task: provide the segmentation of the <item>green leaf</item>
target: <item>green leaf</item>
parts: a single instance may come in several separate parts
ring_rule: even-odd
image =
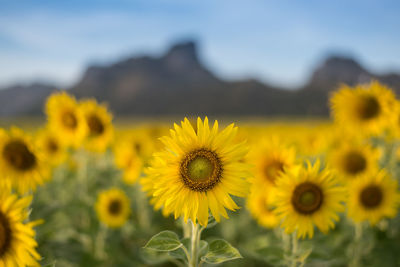
[[[172,251],[169,252],[169,255],[174,258],[178,259],[187,260],[186,254],[184,252],[183,247],[187,248],[188,251],[192,250],[191,249],[190,238],[184,238],[180,240],[183,245],[179,249]],[[198,253],[199,257],[204,256],[207,252],[208,248],[208,244],[206,241],[202,240],[200,240],[198,251],[200,251]]]
[[[199,249],[199,253],[197,254],[201,257],[205,255],[208,251],[208,242],[204,241],[205,240],[200,240]]]
[[[151,238],[149,242],[146,244],[144,248],[150,249],[158,251],[172,251],[177,249],[181,247],[183,244],[181,243],[177,234],[171,231],[162,231]]]
[[[237,259],[242,257],[237,249],[231,246],[227,241],[220,239],[212,241],[209,245],[209,249],[205,256],[201,257],[201,260],[207,263],[214,264],[218,264],[227,261]]]
[[[143,248],[140,248],[139,253],[141,259],[148,264],[152,266],[158,264],[163,263],[169,260],[168,252],[157,251],[155,250]]]
[[[184,238],[180,240],[183,246],[179,247],[181,248],[173,251],[171,251],[170,250],[169,255],[174,258],[186,260],[187,258],[185,253],[184,252],[183,247],[186,247],[189,252],[190,250],[190,238]]]

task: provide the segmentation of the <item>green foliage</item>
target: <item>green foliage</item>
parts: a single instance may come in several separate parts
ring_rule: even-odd
[[[182,247],[179,249],[171,251],[168,253],[171,257],[182,260],[187,260],[187,256],[185,253],[184,249]],[[180,240],[183,245],[185,249],[186,247],[187,251],[190,251],[191,248],[189,247],[191,246],[190,242],[190,238],[184,238]]]
[[[216,264],[223,263],[223,262],[232,260],[242,258],[242,257],[238,250],[232,246],[226,241],[221,239],[217,239],[209,243],[209,248],[207,253],[202,257],[201,256],[201,260],[207,263]]]
[[[200,259],[204,263],[214,264],[218,264],[235,259],[242,258],[238,250],[232,246],[227,241],[220,239],[215,239],[209,243],[204,240],[197,240],[201,232],[204,228],[199,232],[194,229],[191,233],[191,238],[184,238],[180,240],[177,234],[171,231],[162,231],[151,238],[144,247],[144,251],[142,251],[142,256],[147,259],[146,261],[153,264],[160,263],[169,260],[179,265],[182,262],[186,264],[195,262],[197,265]],[[192,247],[193,243],[196,246]]]
[[[177,234],[171,231],[162,231],[151,238],[149,242],[146,244],[144,248],[150,249],[158,251],[173,251],[181,247],[183,244],[181,243]]]
[[[121,172],[114,167],[112,153],[97,155],[79,151],[72,155],[76,162],[76,168],[72,169],[65,165],[54,170],[52,180],[35,192],[30,219],[34,220],[43,218],[45,223],[36,227],[39,252],[43,258],[41,266],[156,266],[167,267],[178,265],[186,266],[191,249],[190,234],[183,234],[184,225],[178,219],[177,223],[171,216],[167,218],[163,217],[160,212],[153,210],[139,186],[127,186],[121,182]],[[343,214],[333,230],[326,235],[317,231],[311,240],[299,240],[298,248],[295,254],[286,247],[290,240],[285,241],[280,231],[266,229],[259,226],[243,208],[238,212],[231,212],[228,220],[224,219],[218,224],[211,215],[207,228],[201,230],[203,240],[199,241],[197,254],[199,260],[203,260],[203,267],[217,263],[225,267],[256,266],[286,266],[288,260],[295,259],[297,266],[301,265],[313,267],[319,266],[334,267],[348,266],[356,250],[360,255],[360,266],[382,266],[395,267],[400,265],[400,216],[383,221],[374,227],[365,224],[362,237],[358,242],[354,241],[354,224]],[[102,234],[102,225],[98,220],[94,208],[98,192],[113,186],[123,189],[131,200],[132,215],[126,225],[119,229],[107,229]],[[385,167],[394,174],[400,173],[400,163],[391,156],[382,159],[381,166]],[[385,155],[393,154],[398,145],[392,147],[386,144]],[[245,207],[244,199],[234,198],[235,202],[241,207]],[[153,237],[153,234],[168,228],[172,231],[164,231]],[[227,241],[213,240],[214,237],[220,237]],[[243,257],[240,261],[230,261]]]

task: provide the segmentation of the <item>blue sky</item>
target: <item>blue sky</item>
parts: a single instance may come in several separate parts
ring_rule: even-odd
[[[382,73],[390,70],[400,72],[400,1],[374,0],[301,1],[275,0],[270,1],[252,0],[245,1],[227,0],[204,0],[200,1],[180,0],[141,1],[125,0],[72,0],[66,1],[0,0],[0,87],[19,81],[47,80],[63,87],[68,86],[77,80],[88,64],[96,63],[105,64],[125,57],[144,53],[161,55],[171,43],[183,39],[194,38],[198,40],[203,61],[222,78],[233,79],[252,77],[278,85],[295,86],[305,82],[314,66],[329,53],[336,52],[354,57],[371,70]]]

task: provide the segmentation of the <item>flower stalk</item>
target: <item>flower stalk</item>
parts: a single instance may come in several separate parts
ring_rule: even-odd
[[[292,232],[291,239],[292,243],[291,250],[291,267],[297,267],[297,262],[298,262],[297,258],[298,250],[298,240],[296,234],[296,232],[294,232],[293,234]]]
[[[363,234],[363,227],[362,223],[357,223],[354,228],[355,230],[355,235],[354,240],[351,260],[349,266],[352,267],[360,267],[361,265],[362,250],[361,241]]]
[[[191,222],[192,226],[191,237],[191,253],[188,266],[191,267],[198,267],[198,254],[200,239],[201,232],[199,226],[199,225],[194,222]]]

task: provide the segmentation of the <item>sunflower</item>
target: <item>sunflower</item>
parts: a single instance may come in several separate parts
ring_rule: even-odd
[[[334,221],[338,221],[339,217],[337,213],[344,210],[342,203],[346,198],[344,188],[339,185],[327,169],[320,170],[320,164],[318,160],[314,165],[307,163],[307,167],[301,166],[298,168],[292,168],[281,176],[276,185],[276,190],[274,198],[274,204],[276,207],[274,211],[282,222],[281,227],[285,228],[285,232],[290,233],[297,231],[297,238],[304,238],[308,235],[312,239],[314,232],[314,224],[325,234],[329,229],[334,227]]]
[[[364,133],[379,134],[390,122],[393,115],[392,110],[395,104],[395,98],[392,90],[375,81],[367,85],[359,85],[354,88],[343,85],[338,92],[335,92],[331,100],[332,113],[335,121],[347,128],[358,132],[362,131]]]
[[[400,102],[398,101],[396,101],[392,113],[393,111],[393,116],[392,121],[389,128],[390,132],[391,135],[388,137],[393,137],[398,139],[400,136]]]
[[[86,125],[84,116],[76,101],[74,97],[71,96],[64,92],[52,94],[48,99],[46,103],[46,113],[48,118],[49,128],[52,131],[57,135],[61,137],[60,140],[62,140],[66,145],[70,145],[76,147],[80,146],[88,130]]]
[[[294,135],[289,138],[285,139],[293,139],[296,146],[297,151],[301,151],[303,155],[312,156],[323,154],[331,139],[331,129],[330,125],[319,124],[317,125],[311,125],[313,124],[307,125],[305,124],[301,126],[292,127],[286,130],[287,131],[286,136],[288,133]]]
[[[170,137],[166,135],[160,139],[166,146],[165,151],[153,154],[155,158],[151,162],[151,166],[146,170],[147,176],[142,181],[143,189],[152,196],[151,202],[156,209],[163,208],[163,214],[174,214],[176,218],[183,216],[186,223],[189,217],[195,224],[197,220],[201,225],[206,226],[208,221],[209,208],[216,221],[220,222],[220,216],[228,218],[225,208],[233,211],[239,208],[232,199],[231,195],[245,197],[249,189],[249,183],[246,179],[250,176],[248,164],[242,162],[247,152],[247,148],[243,142],[237,144],[235,137],[238,129],[232,124],[219,133],[217,120],[210,131],[208,120],[206,116],[204,122],[198,117],[197,124],[197,133],[186,117],[179,127],[176,123]]]
[[[47,162],[50,162],[51,164],[56,166],[62,163],[66,160],[67,152],[63,142],[60,139],[60,137],[47,129],[42,129],[38,134],[36,138],[37,146],[43,155]]]
[[[255,186],[262,186],[260,187],[269,186],[274,186],[276,181],[282,173],[284,173],[286,169],[291,167],[295,165],[296,155],[295,150],[291,147],[284,144],[276,138],[272,138],[268,140],[264,139],[261,143],[256,143],[250,160],[255,163],[255,175],[254,182]]]
[[[24,194],[31,190],[36,190],[37,185],[42,185],[46,180],[50,178],[50,167],[43,161],[43,157],[31,141],[31,139],[18,128],[13,128],[8,132],[0,131],[0,168],[2,171],[4,178],[1,183],[7,187],[13,186],[20,194]]]
[[[98,197],[95,207],[99,220],[108,226],[113,228],[117,228],[122,226],[127,220],[130,214],[130,203],[128,198],[125,193],[121,190],[116,188],[111,188],[111,189],[101,192]]]
[[[84,115],[88,130],[86,139],[85,146],[88,150],[96,152],[104,152],[108,147],[113,139],[113,135],[112,116],[107,110],[106,105],[99,105],[95,100],[91,99],[80,102],[82,103],[80,105]]]
[[[156,141],[158,142],[154,142],[153,140],[157,140],[162,136],[168,135],[169,133],[169,126],[161,125],[148,125],[150,126],[146,127],[145,135],[149,140],[150,138],[150,142],[147,143],[148,148],[147,149],[148,153],[142,153],[148,155],[143,157],[143,158],[147,159],[151,158],[151,156],[154,151],[158,151],[163,149],[163,145],[162,142]]]
[[[373,148],[368,144],[357,143],[357,141],[352,140],[354,141],[344,142],[336,148],[333,149],[329,157],[329,161],[333,169],[337,171],[337,176],[341,181],[346,182],[350,180],[361,176],[374,170],[378,168],[378,162],[380,154],[378,150]]]
[[[143,192],[146,192],[147,196],[151,198],[150,199],[149,201],[151,205],[153,205],[155,210],[158,210],[162,208],[163,202],[159,201],[160,197],[161,196],[154,196],[154,192],[156,191],[155,184],[155,180],[153,180],[159,176],[159,174],[156,170],[160,167],[162,167],[165,165],[162,159],[158,157],[152,157],[149,163],[149,167],[145,168],[144,171],[145,176],[140,179],[140,183]],[[170,213],[166,213],[164,208],[164,210],[162,210],[164,216],[167,217]]]
[[[142,160],[131,146],[127,145],[126,142],[117,143],[114,149],[115,159],[115,165],[119,168],[123,170],[123,181],[127,184],[131,185],[135,183],[139,177],[142,171],[143,164]]]
[[[151,138],[158,138],[161,136],[156,133],[150,132],[150,130],[145,128],[146,129],[137,129],[128,131],[122,134],[121,139],[121,143],[133,150],[133,152],[137,155],[144,161],[150,158],[154,150],[154,140]]]
[[[274,188],[266,186],[262,191],[258,188],[253,186],[250,194],[247,199],[247,206],[252,216],[257,220],[258,224],[267,228],[272,228],[276,227],[279,223],[279,221],[276,215],[273,211],[273,205],[272,207],[273,199],[273,192]]]
[[[41,221],[28,222],[24,222],[28,217],[28,208],[32,199],[32,196],[21,198],[19,200],[15,194],[5,193],[8,191],[2,191],[0,194],[0,266],[40,266],[38,261],[42,257],[36,252],[37,243],[34,238],[35,234],[33,227]]]
[[[396,216],[400,198],[400,194],[397,188],[397,181],[392,178],[383,170],[366,174],[365,176],[355,180],[350,183],[348,188],[349,192],[348,211],[348,216],[356,222],[369,221],[373,226],[383,218],[387,217],[391,218]]]

